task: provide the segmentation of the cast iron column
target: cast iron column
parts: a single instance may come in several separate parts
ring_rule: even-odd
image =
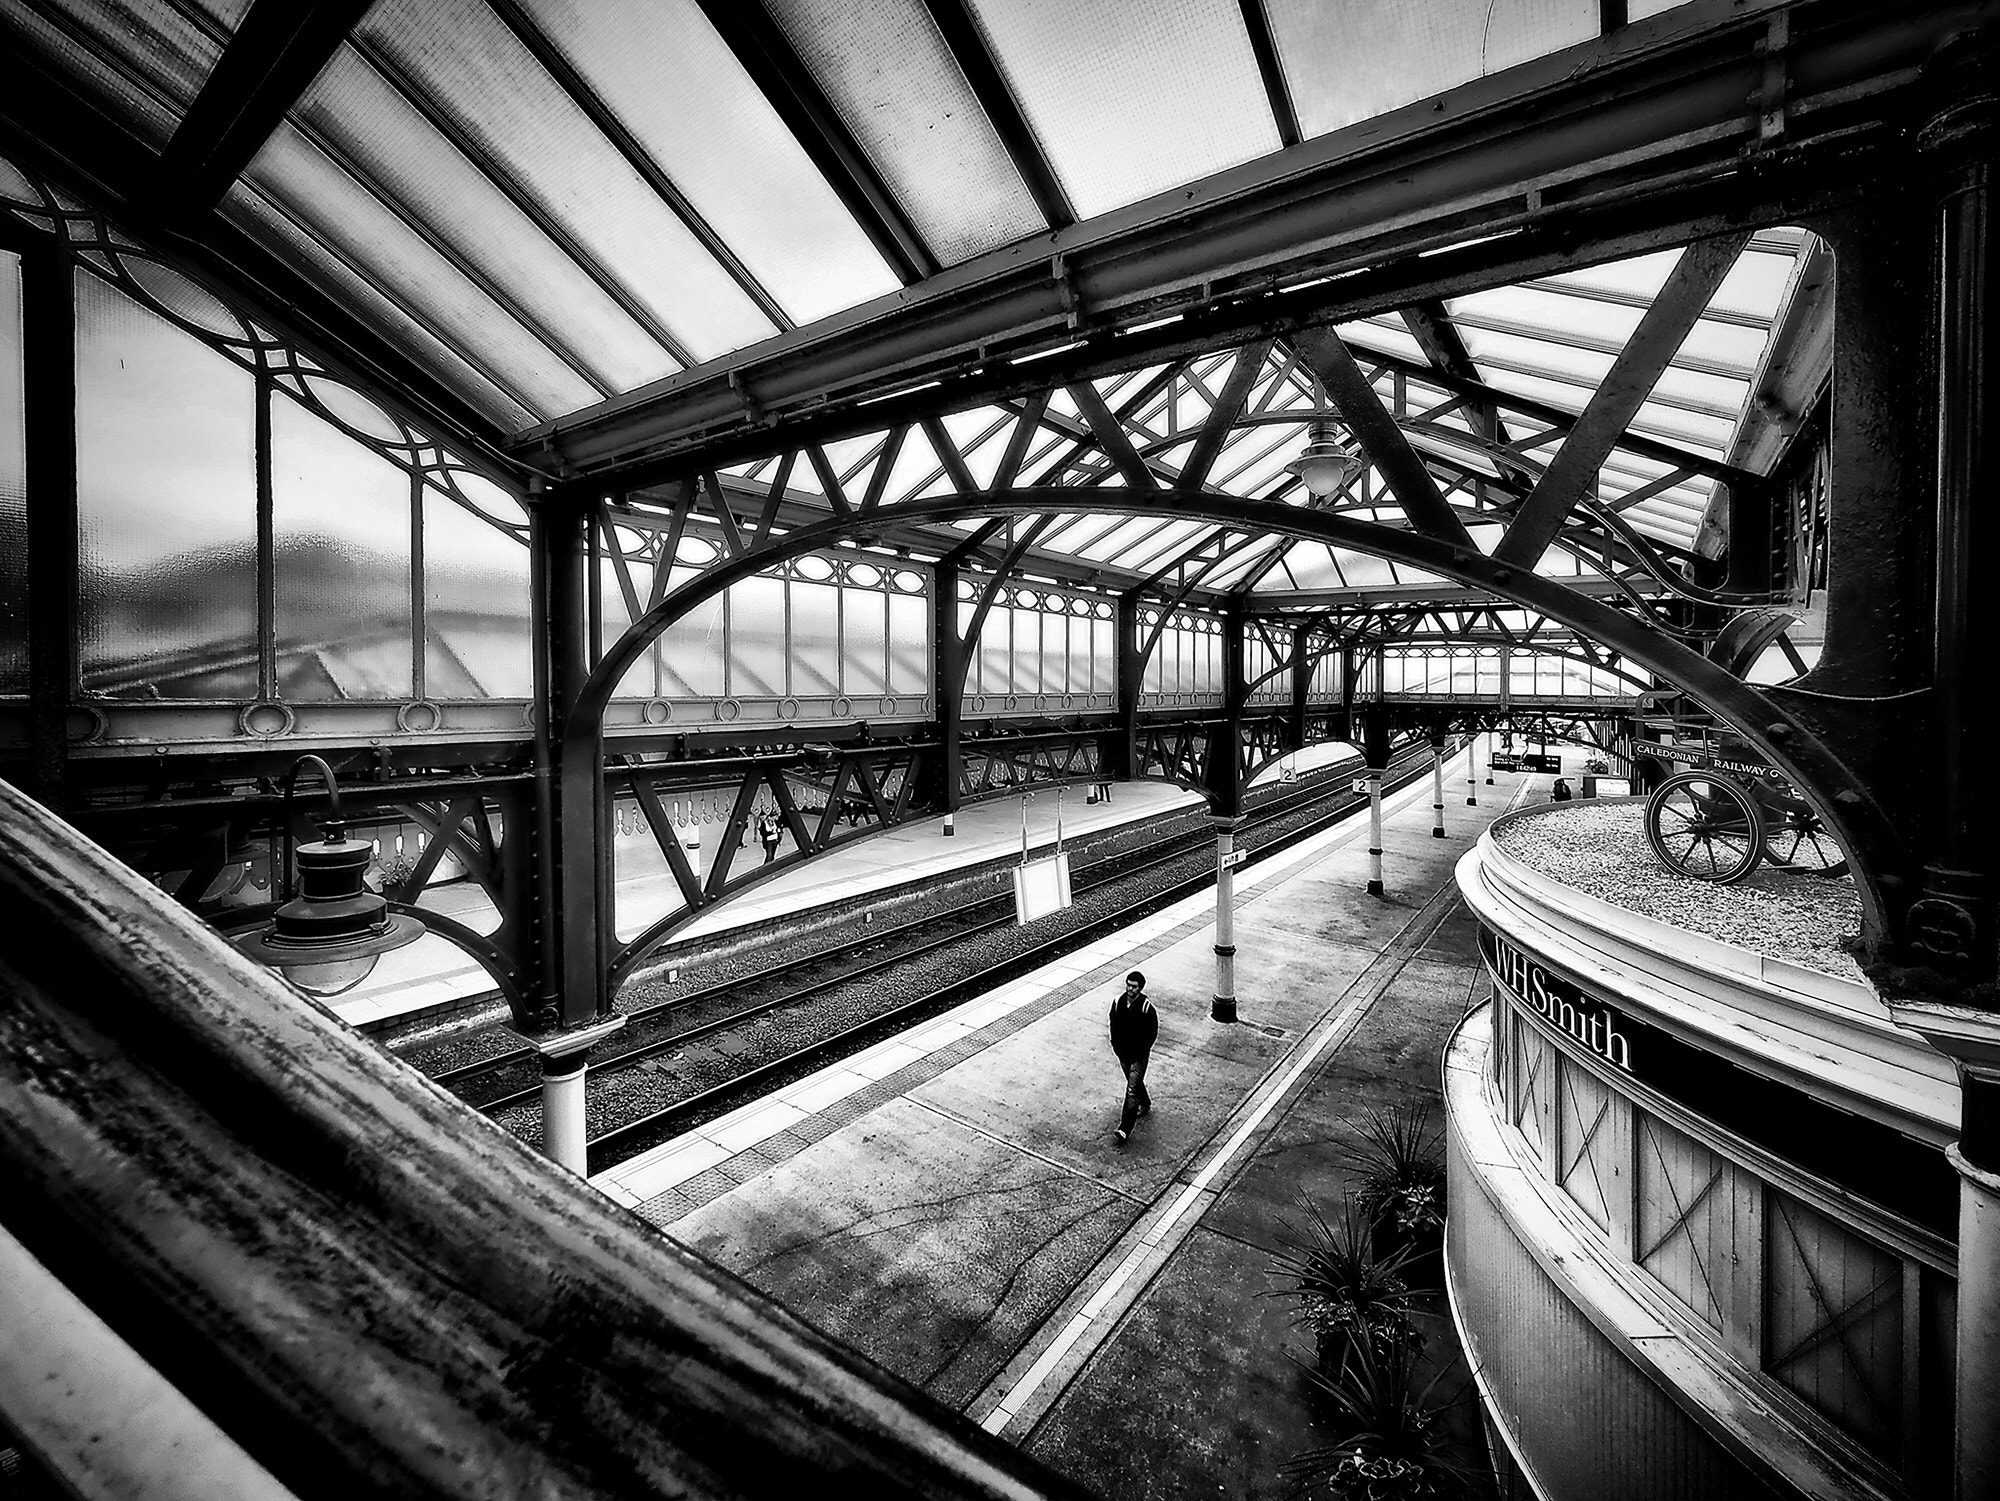
[[[1138,713],[1144,666],[1139,640],[1139,603],[1136,593],[1127,593],[1118,597],[1115,622],[1117,718],[1110,770],[1120,780],[1134,780],[1140,775],[1138,747]]]
[[[539,894],[553,939],[553,954],[544,953],[544,980],[529,1041],[543,1058],[544,1152],[579,1175],[587,1170],[584,1117],[585,1074],[591,1046],[622,1025],[623,1018],[609,1014],[604,947],[610,925],[611,848],[602,792],[601,743],[567,722],[589,672],[587,555],[587,508],[579,492],[561,490],[538,493],[531,502],[532,587],[537,591],[539,716],[547,725],[551,772],[540,821],[549,829]]]
[[[77,514],[74,327],[71,263],[52,241],[25,252],[21,258],[23,410],[28,567],[26,571],[30,766],[28,789],[45,807],[64,812],[69,712],[76,688],[78,624]]]
[[[1366,893],[1378,896],[1384,893],[1383,860],[1382,788],[1389,754],[1389,728],[1386,713],[1379,708],[1363,712],[1362,718],[1362,746],[1366,763],[1366,777],[1368,784],[1370,839],[1370,872]]]
[[[1445,741],[1441,732],[1432,734],[1429,741],[1433,756],[1434,811],[1433,838],[1445,839],[1444,810],[1445,802],[1443,756]]]
[[[1927,95],[1943,104],[1917,137],[1940,171],[1934,297],[1937,442],[1934,673],[1938,730],[1937,775],[1923,787],[1934,817],[1920,896],[1907,915],[1906,948],[1964,988],[1947,1003],[1892,1004],[1893,1013],[1955,1059],[1961,1083],[1961,1134],[1949,1156],[1960,1177],[1957,1328],[1956,1479],[1960,1498],[2000,1497],[2000,1011],[1979,998],[1995,977],[1994,864],[2000,856],[2000,825],[1990,788],[1979,785],[1982,754],[1989,758],[1996,728],[1991,673],[2000,644],[2000,603],[1992,579],[2000,561],[2000,517],[1995,517],[1993,488],[2000,480],[2000,328],[1993,323],[2000,284],[2000,227],[1994,220],[1995,154],[2000,138],[2000,67],[1985,36],[1960,36],[1945,44],[1926,69]]]
[[[963,689],[966,670],[966,646],[958,633],[957,598],[960,570],[956,564],[939,564],[934,572],[933,629],[933,688],[940,745],[934,768],[933,803],[942,813],[942,834],[955,835],[955,813],[961,801],[963,759],[962,736]]]
[[[1233,930],[1234,831],[1242,825],[1242,723],[1247,694],[1245,667],[1245,616],[1233,609],[1225,619],[1225,709],[1223,722],[1210,743],[1208,764],[1211,822],[1216,831],[1215,985],[1211,1013],[1213,1021],[1233,1023],[1237,1020]]]

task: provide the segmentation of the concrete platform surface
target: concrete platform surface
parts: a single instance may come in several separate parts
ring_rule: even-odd
[[[1480,989],[1477,953],[1450,869],[1480,831],[1514,799],[1545,795],[1549,778],[1500,773],[1468,809],[1463,754],[1446,786],[1446,838],[1433,838],[1429,778],[1387,800],[1384,898],[1366,897],[1366,818],[1350,821],[1238,877],[1238,1024],[1211,1022],[1213,897],[1209,892],[592,1180],[603,1190],[855,1348],[1108,1496],[1288,1495],[1283,1460],[1323,1441],[1297,1360],[1309,1352],[1265,1268],[1302,1191],[1337,1201],[1354,1126],[1370,1107],[1403,1098],[1436,1099],[1441,1039]],[[1143,968],[1162,1022],[1148,1080],[1156,1107],[1123,1148],[1113,1141],[1122,1084],[1106,1038],[1106,1008],[1130,967]],[[1443,1360],[1456,1355],[1446,1322],[1433,1342]]]

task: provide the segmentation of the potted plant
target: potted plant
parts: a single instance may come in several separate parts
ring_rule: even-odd
[[[1314,1373],[1312,1379],[1342,1435],[1334,1444],[1299,1455],[1283,1468],[1301,1492],[1334,1497],[1341,1501],[1415,1501],[1458,1494],[1466,1489],[1467,1470],[1449,1457],[1450,1436],[1442,1419],[1455,1402],[1433,1403],[1430,1396],[1445,1373],[1445,1367],[1423,1378],[1421,1338],[1409,1330],[1383,1343],[1366,1342],[1353,1346],[1337,1371]]]
[[[1305,1220],[1300,1227],[1284,1224],[1286,1235],[1270,1263],[1270,1272],[1287,1283],[1275,1292],[1302,1304],[1298,1321],[1311,1331],[1319,1370],[1326,1373],[1338,1372],[1353,1345],[1379,1345],[1398,1338],[1414,1338],[1408,1323],[1414,1297],[1403,1275],[1408,1251],[1379,1252],[1370,1215],[1352,1196],[1344,1197],[1340,1210],[1331,1218],[1302,1195]]]
[[[1370,1113],[1361,1126],[1354,1160],[1363,1177],[1356,1199],[1371,1220],[1379,1253],[1405,1252],[1405,1276],[1414,1284],[1427,1287],[1441,1286],[1443,1229],[1445,1216],[1445,1169],[1441,1136],[1428,1104],[1406,1103]]]

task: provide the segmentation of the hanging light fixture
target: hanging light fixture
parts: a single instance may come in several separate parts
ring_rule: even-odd
[[[1285,466],[1286,471],[1298,477],[1316,499],[1324,500],[1338,493],[1362,466],[1363,461],[1334,438],[1334,414],[1330,411],[1317,372],[1313,377],[1315,404],[1314,416],[1309,426],[1307,446],[1300,457]]]
[[[281,904],[268,924],[233,941],[251,959],[275,969],[296,988],[316,998],[337,995],[356,987],[372,972],[380,955],[416,941],[428,931],[420,920],[405,913],[392,913],[385,898],[366,889],[364,877],[375,850],[370,842],[346,839],[336,780],[324,759],[311,755],[301,757],[286,775],[283,804],[285,852]],[[322,840],[297,847],[298,889],[295,896],[292,873],[294,858],[291,809],[296,781],[301,769],[315,770],[327,787],[331,804],[322,825]]]

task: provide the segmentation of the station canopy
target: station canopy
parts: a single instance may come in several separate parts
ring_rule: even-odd
[[[214,212],[370,327],[482,419],[493,447],[674,382],[822,319],[854,319],[974,262],[1598,37],[1599,0],[1167,0],[1139,7],[1124,0],[715,0],[376,0],[219,195]],[[1740,458],[1779,320],[1817,243],[1803,231],[1763,230],[1751,238],[1628,429],[1648,453],[1621,442],[1600,470],[1595,504],[1671,563],[1694,550],[1718,482],[1664,451],[1727,463]],[[1022,559],[1113,586],[1198,572],[1194,601],[1244,593],[1273,607],[1355,591],[1457,587],[1381,558],[1188,520],[1093,513],[1088,490],[1124,479],[1102,452],[1078,452],[1091,427],[1071,388],[1055,387],[1018,476],[1081,491]],[[247,0],[0,0],[0,26],[22,54],[144,146],[166,154],[251,9]],[[1458,375],[1569,414],[1581,412],[1683,252],[1669,250],[1446,299],[1440,309],[1469,362]],[[1562,429],[1487,409],[1423,375],[1436,350],[1409,314],[1380,314],[1337,329],[1481,548],[1498,543],[1507,485],[1533,481],[1561,444]],[[1240,423],[1205,470],[1208,488],[1398,524],[1401,512],[1378,473],[1365,466],[1338,495],[1314,499],[1291,472],[1322,398],[1307,366],[1280,340],[1260,358]],[[824,472],[857,491],[875,481],[889,503],[993,475],[1024,405],[1019,399],[944,415],[961,467],[920,432],[842,438],[785,479],[794,499],[826,504]],[[1238,354],[1223,349],[1179,366],[1139,369],[1090,381],[1158,482],[1171,486]],[[914,527],[899,539],[949,551],[983,522]],[[1541,571],[1591,577],[1599,562],[1558,542]],[[770,482],[776,458],[728,466],[745,487]],[[1632,22],[1671,7],[1630,0]]]

